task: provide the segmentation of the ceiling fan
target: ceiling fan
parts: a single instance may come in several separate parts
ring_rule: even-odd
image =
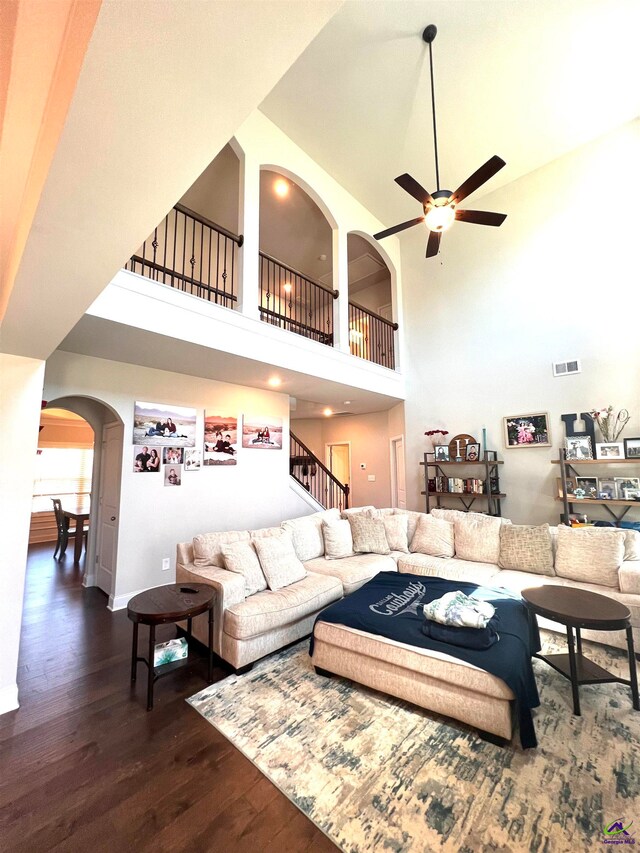
[[[451,226],[454,220],[490,226],[500,226],[506,218],[506,214],[483,211],[457,209],[458,204],[485,183],[507,164],[500,157],[494,156],[462,183],[455,192],[440,189],[433,74],[432,47],[437,31],[436,25],[428,25],[423,32],[422,38],[429,46],[432,110],[437,191],[430,193],[425,189],[410,175],[406,173],[395,178],[395,182],[421,204],[425,214],[374,234],[374,239],[379,240],[424,222],[430,231],[426,251],[426,258],[438,255],[442,232]]]

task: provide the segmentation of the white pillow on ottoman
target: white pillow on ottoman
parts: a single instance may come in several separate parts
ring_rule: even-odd
[[[259,558],[260,564],[270,590],[276,590],[301,580],[307,575],[305,568],[296,555],[291,538],[284,533],[281,537],[272,536],[256,539],[253,543]]]
[[[498,564],[500,552],[500,531],[503,520],[499,517],[489,516],[476,513],[472,514],[464,514],[463,518],[454,521],[456,558],[476,562]]]
[[[243,575],[245,580],[245,596],[248,597],[267,588],[267,583],[261,568],[259,560],[253,545],[251,542],[240,541],[222,545],[222,552],[227,570]]]
[[[353,541],[351,531],[351,527],[347,519],[337,519],[339,520],[323,521],[322,527],[324,539],[325,559],[330,560],[339,559],[354,555],[353,548]]]
[[[624,559],[626,530],[603,528],[572,528],[559,524],[557,550],[555,566],[557,575],[569,579],[616,588],[620,587],[618,571]]]
[[[410,552],[423,554],[436,557],[454,557],[454,525],[449,521],[430,515],[422,515],[418,520],[415,532],[410,545]]]

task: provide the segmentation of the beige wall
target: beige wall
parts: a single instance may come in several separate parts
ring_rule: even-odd
[[[479,438],[483,426],[487,427],[489,449],[496,449],[504,462],[500,483],[507,495],[502,513],[520,523],[558,522],[560,505],[553,500],[558,466],[551,465],[565,437],[560,415],[608,405],[627,408],[633,416],[623,435],[640,436],[640,295],[637,252],[637,199],[640,195],[640,120],[636,121],[473,203],[471,207],[508,213],[508,218],[500,229],[457,223],[444,237],[439,258],[424,260],[424,234],[409,232],[402,242],[406,329],[408,503],[411,508],[422,508],[420,459],[427,448],[424,430],[442,427],[453,433],[468,432]],[[505,416],[549,411],[553,447],[505,449],[501,424]],[[554,379],[552,361],[581,358],[582,373]],[[606,518],[604,509],[589,509],[592,517]],[[640,509],[631,508],[628,518],[640,521]]]

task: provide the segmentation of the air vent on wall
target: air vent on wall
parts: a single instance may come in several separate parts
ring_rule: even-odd
[[[581,365],[579,359],[573,359],[554,363],[553,364],[553,376],[564,376],[579,373],[581,372]]]

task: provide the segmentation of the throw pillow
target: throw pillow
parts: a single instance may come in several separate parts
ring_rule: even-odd
[[[267,537],[256,539],[253,543],[259,558],[260,564],[270,590],[276,590],[289,585],[306,577],[307,573],[303,565],[297,557],[291,539],[285,535],[281,537]]]
[[[408,517],[405,515],[390,515],[386,514],[382,518],[386,537],[388,545],[391,551],[400,551],[406,553],[408,552]]]
[[[410,549],[411,553],[418,553],[436,557],[448,558],[454,556],[454,525],[449,521],[435,517],[430,514],[421,516],[418,520],[414,536],[411,541]]]
[[[238,541],[249,541],[250,535],[248,531],[228,531],[226,532],[219,532],[197,535],[193,540],[194,565],[198,568],[212,567],[225,568],[224,558],[222,554],[222,545]]]
[[[549,525],[544,524],[539,526],[517,525],[503,525],[500,530],[500,548],[498,565],[502,568],[531,572],[537,574],[555,576],[552,543]]]
[[[619,584],[618,571],[624,559],[625,543],[625,531],[619,529],[595,528],[570,528],[564,525],[558,525],[558,541],[555,568],[558,576],[574,580],[617,588]]]
[[[386,537],[384,523],[381,519],[373,518],[360,514],[350,514],[348,518],[353,539],[353,550],[357,553],[371,553],[384,555],[388,555],[390,551]]]
[[[285,521],[280,526],[291,536],[296,554],[299,560],[304,562],[324,555],[324,542],[322,530],[322,521],[340,518],[339,510],[332,509]]]
[[[463,519],[469,515],[478,515],[478,513],[468,513],[464,511],[439,507],[434,507],[429,514],[433,517],[439,519],[446,520],[453,523],[457,520]]]
[[[251,542],[240,541],[233,543],[222,545],[222,552],[227,570],[244,576],[245,582],[245,596],[248,597],[267,588],[267,583],[261,568],[259,560],[253,545]]]
[[[503,520],[499,517],[487,516],[475,513],[476,514],[464,514],[463,518],[454,520],[456,558],[483,563],[498,563],[500,551],[500,531]]]
[[[346,557],[353,556],[353,541],[349,521],[344,518],[339,520],[323,521],[322,526],[324,541],[325,559],[330,560],[339,559]]]
[[[377,510],[371,505],[367,505],[369,506],[355,507],[351,508],[342,510],[341,515],[342,519],[346,519],[350,516],[355,514],[372,515]]]

